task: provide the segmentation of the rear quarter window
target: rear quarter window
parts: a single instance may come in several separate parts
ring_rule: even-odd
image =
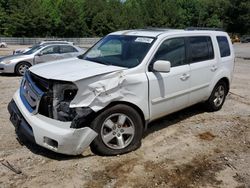
[[[226,57],[231,55],[229,43],[227,37],[223,36],[217,36],[216,39],[217,37],[218,46],[219,44],[220,53],[221,57]]]

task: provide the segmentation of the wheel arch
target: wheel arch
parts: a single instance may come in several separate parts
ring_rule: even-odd
[[[31,67],[32,65],[30,62],[26,61],[21,61],[17,63],[16,62],[15,69],[19,64],[24,63],[26,63],[30,65]]]
[[[220,79],[216,84],[221,81],[222,81],[226,84],[227,88],[226,87],[227,91],[226,90],[227,93],[225,94],[228,94],[230,87],[230,83],[228,78],[226,77],[224,77]]]
[[[210,96],[214,88],[218,82],[222,81],[225,82],[225,83],[227,87],[227,94],[228,94],[230,87],[230,80],[231,82],[230,75],[225,73],[228,73],[226,72],[222,72],[222,73],[217,75],[213,80],[209,88],[209,94],[210,92],[209,96]]]
[[[123,104],[128,106],[136,110],[140,116],[143,123],[143,127],[145,131],[147,128],[147,121],[145,120],[145,116],[142,110],[136,105],[132,103],[125,101],[114,101],[112,102],[104,108],[100,111],[102,111],[106,110],[106,109],[119,104]]]
[[[17,63],[16,64],[14,68],[14,72],[16,73],[17,66],[21,64],[22,63],[26,63],[30,65],[31,67],[32,65],[30,62],[26,61],[21,61]]]

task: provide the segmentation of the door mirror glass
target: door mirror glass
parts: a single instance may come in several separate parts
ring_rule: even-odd
[[[171,63],[168,61],[160,60],[156,60],[158,61],[154,62],[153,66],[153,70],[157,72],[166,72],[164,73],[170,72]]]

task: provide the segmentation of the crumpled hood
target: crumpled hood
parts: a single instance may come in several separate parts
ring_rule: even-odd
[[[110,65],[105,65],[89,61],[76,58],[69,58],[71,59],[60,60],[47,63],[45,63],[33,66],[30,69],[30,71],[39,76],[49,79],[67,81],[75,82],[75,81],[103,74],[105,74],[117,71],[127,69],[123,67],[114,66]]]

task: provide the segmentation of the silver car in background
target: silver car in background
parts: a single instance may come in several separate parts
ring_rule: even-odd
[[[42,45],[36,46],[32,48],[28,51],[22,54],[7,56],[0,58],[0,72],[7,73],[14,73],[18,75],[24,75],[25,71],[31,66],[33,65],[51,61],[59,60],[74,57],[76,57],[84,53],[86,51],[78,47],[68,44],[53,44],[49,45]]]
[[[44,40],[46,41],[42,41],[38,43],[37,43],[30,47],[22,49],[17,49],[13,51],[13,55],[20,54],[24,53],[28,51],[32,48],[33,48],[43,45],[59,44],[67,44],[74,45],[74,44],[73,42],[63,41],[58,41]]]

